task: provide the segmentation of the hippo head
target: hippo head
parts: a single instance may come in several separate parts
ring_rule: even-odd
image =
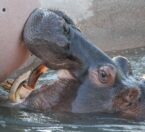
[[[79,86],[75,89],[75,93],[70,103],[71,108],[71,112],[79,113],[98,112],[112,112],[110,113],[118,112],[124,115],[128,115],[132,116],[141,115],[144,109],[143,104],[144,106],[144,85],[135,79],[133,78],[131,68],[129,63],[127,59],[123,57],[117,57],[112,60],[109,56],[89,42],[76,27],[71,19],[63,13],[59,11],[55,11],[46,9],[36,9],[30,16],[25,25],[24,32],[24,40],[27,46],[33,54],[40,58],[44,64],[50,68],[58,70],[63,69],[67,69],[79,83]],[[41,97],[47,98],[48,93],[40,90]],[[68,95],[72,96],[68,91],[63,93],[63,97],[69,98]],[[34,94],[30,96],[39,99],[40,94],[36,96]],[[28,102],[32,102],[32,98],[28,98]],[[59,101],[55,102],[55,106]],[[62,84],[66,82],[61,81]],[[47,106],[47,101],[46,102],[45,106]],[[45,99],[46,100],[50,99]]]
[[[112,63],[102,63],[101,65],[99,61],[96,65],[91,66],[88,70],[88,73],[86,78],[83,84],[82,84],[77,92],[77,95],[72,105],[73,106],[72,108],[73,112],[84,113],[92,112],[107,113],[117,113],[121,116],[128,118],[135,118],[140,119],[145,117],[143,117],[145,110],[145,103],[144,105],[145,97],[144,93],[145,91],[145,82],[144,80],[140,80],[140,81],[134,78],[132,73],[131,66],[129,62],[125,57],[117,56],[112,59]]]

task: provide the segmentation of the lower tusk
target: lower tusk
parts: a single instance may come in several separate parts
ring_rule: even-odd
[[[21,84],[18,88],[16,92],[16,93],[11,96],[9,96],[10,100],[11,100],[16,103],[20,103],[21,102],[30,95],[33,90],[33,89],[29,87],[29,86],[24,83],[25,84]]]
[[[36,83],[39,77],[43,74],[47,72],[48,72],[48,67],[47,67],[43,64],[40,65],[31,72],[32,71],[29,71],[23,74],[16,79],[13,84],[10,90],[9,98],[10,100],[11,101],[15,103],[19,103],[25,99],[25,98],[29,96],[29,95],[35,88]],[[26,80],[28,81],[26,85]]]
[[[20,91],[23,91],[23,90],[18,91],[20,90],[17,89],[22,88],[19,86],[22,86],[22,82],[26,81],[29,77],[31,72],[32,71],[29,71],[23,74],[17,78],[16,79],[13,84],[11,88],[10,87],[10,92],[9,97],[10,101],[15,102],[15,103],[19,101],[19,94],[18,93],[20,92],[21,93]]]

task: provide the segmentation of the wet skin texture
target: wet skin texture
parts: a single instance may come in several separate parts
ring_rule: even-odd
[[[30,16],[25,25],[24,32],[24,40],[29,50],[35,55],[42,60],[42,65],[46,66],[49,68],[54,69],[58,71],[58,79],[54,83],[50,85],[48,84],[33,92],[21,103],[13,106],[15,107],[28,109],[36,111],[48,112],[49,111],[63,111],[77,113],[104,112],[102,113],[118,113],[122,116],[127,117],[140,118],[144,118],[143,116],[145,111],[144,104],[145,99],[144,90],[144,81],[139,81],[133,78],[131,67],[127,59],[123,57],[119,56],[112,59],[108,56],[102,51],[96,47],[89,41],[82,34],[77,28],[73,22],[68,16],[63,13],[59,11],[55,11],[46,9],[36,9]]]

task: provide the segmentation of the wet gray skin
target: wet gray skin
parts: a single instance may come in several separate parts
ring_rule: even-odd
[[[50,111],[61,111],[77,113],[104,112],[102,113],[118,113],[122,116],[127,117],[141,118],[143,114],[144,110],[144,82],[137,81],[133,77],[130,65],[127,59],[122,57],[117,57],[113,59],[113,60],[102,51],[96,47],[89,41],[82,34],[77,28],[71,19],[63,13],[59,11],[55,11],[46,9],[36,9],[30,16],[27,21],[24,28],[24,40],[29,50],[35,55],[43,61],[41,62],[50,68],[57,70],[61,72],[59,75],[58,80],[52,84],[43,86],[38,90],[34,91],[23,103],[14,105],[13,106],[18,108],[22,108],[29,109],[35,111],[47,112]],[[62,69],[65,69],[65,73],[63,73]]]

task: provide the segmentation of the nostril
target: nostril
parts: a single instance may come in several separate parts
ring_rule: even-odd
[[[125,97],[128,102],[133,102],[131,103],[138,101],[141,95],[141,92],[139,88],[133,88],[131,89],[130,89],[126,91],[127,93],[126,97]]]
[[[130,101],[127,105],[127,107],[132,106],[133,103],[131,102]]]
[[[140,102],[141,102],[141,97],[137,100]]]

